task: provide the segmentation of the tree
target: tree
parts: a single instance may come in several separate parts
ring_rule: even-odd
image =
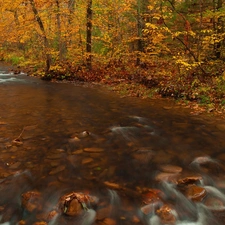
[[[86,31],[86,54],[87,52],[86,63],[87,69],[91,70],[92,66],[92,19],[93,15],[92,8],[92,0],[88,0],[87,9],[86,18],[87,16]]]
[[[217,33],[219,40],[216,42],[215,47],[215,55],[217,59],[220,59],[221,58],[221,54],[222,40],[223,39],[222,36],[223,36],[222,34],[224,31],[224,27],[222,15],[219,15],[217,21],[216,28],[215,32]],[[216,12],[220,12],[220,11],[222,8],[223,2],[222,0],[218,0],[216,6]],[[214,4],[215,6],[215,1]]]
[[[35,5],[34,0],[29,0],[33,12],[37,22],[42,33],[44,42],[44,47],[46,54],[45,53],[46,57],[46,67],[45,72],[47,73],[49,71],[51,64],[51,54],[48,52],[50,51],[49,46],[49,41],[47,37],[47,35],[45,30],[44,25],[40,16],[39,15],[38,11]]]

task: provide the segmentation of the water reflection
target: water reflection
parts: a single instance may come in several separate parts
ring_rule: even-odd
[[[224,165],[224,121],[202,116],[190,116],[188,109],[173,107],[169,109],[163,106],[174,103],[167,101],[152,101],[128,98],[124,99],[100,87],[96,87],[81,85],[50,83],[22,75],[15,75],[5,72],[1,72],[0,77],[4,82],[0,84],[0,106],[1,110],[0,119],[0,202],[1,224],[33,224],[37,221],[50,224],[161,224],[213,224],[224,224],[224,219],[221,215],[224,211],[224,192],[225,188]],[[49,214],[53,215],[59,200],[61,196],[73,192],[80,192],[93,195],[100,199],[98,204],[76,218],[71,218],[63,212],[59,212],[49,220]],[[34,191],[39,197],[40,208],[29,199],[35,209],[32,213],[22,205],[21,195],[29,191]],[[151,188],[163,191],[163,196],[158,197],[153,202]],[[149,199],[145,205],[142,198],[147,193]],[[182,185],[177,182],[183,179]],[[14,79],[12,83],[9,79]]]

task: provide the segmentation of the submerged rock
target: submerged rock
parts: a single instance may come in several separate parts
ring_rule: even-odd
[[[90,136],[90,132],[86,131],[84,131],[78,134],[79,139],[80,138],[84,138]]]
[[[62,153],[52,153],[52,154],[47,156],[47,159],[55,160],[56,159],[61,159],[63,155]]]
[[[160,168],[163,172],[172,173],[181,173],[182,172],[182,168],[178,166],[170,165],[164,165],[160,166]]]
[[[147,205],[148,204],[154,203],[161,200],[164,196],[164,194],[161,190],[157,189],[149,189],[147,192],[142,195],[143,201],[143,203]]]
[[[105,218],[103,221],[99,221],[98,224],[101,225],[116,225],[117,224],[115,220],[112,218]]]
[[[166,181],[173,183],[176,183],[176,181],[179,175],[178,173],[174,173],[160,172],[162,173],[158,173],[155,178],[156,181],[161,181],[159,182]]]
[[[99,153],[104,152],[104,149],[102,148],[93,147],[89,148],[84,148],[84,152],[95,153]]]
[[[42,221],[38,222],[36,222],[32,225],[48,225],[46,222]]]
[[[93,158],[84,158],[81,163],[83,165],[88,164],[92,162],[93,162]]]
[[[204,203],[207,207],[209,209],[212,211],[224,211],[225,213],[225,206],[222,200],[214,197],[211,197],[207,198],[204,202]]]
[[[22,139],[21,141],[19,138],[17,138],[13,140],[12,143],[13,144],[17,145],[18,146],[23,145]]]
[[[23,194],[22,195],[22,206],[29,212],[38,211],[42,210],[42,204],[41,206],[42,201],[42,197],[40,192],[36,191],[29,191]]]
[[[187,186],[187,188],[185,194],[187,198],[192,200],[193,201],[197,202],[202,201],[205,197],[207,193],[205,189],[202,187],[201,187],[194,185],[191,185]]]
[[[149,189],[147,192],[142,195],[142,202],[144,205],[145,206],[141,207],[141,211],[146,215],[152,214],[154,215],[156,211],[157,210],[163,205],[162,198],[164,197],[164,193],[161,190],[157,189]]]
[[[54,175],[58,173],[63,171],[63,169],[64,171],[66,167],[63,165],[61,165],[55,168],[49,172],[49,175]]]
[[[114,189],[120,189],[121,187],[119,184],[106,181],[103,183],[108,187]]]
[[[190,166],[195,169],[202,171],[200,172],[209,173],[223,173],[224,171],[224,167],[221,165],[220,165],[218,161],[214,159],[209,156],[201,156],[196,158],[191,162]]]

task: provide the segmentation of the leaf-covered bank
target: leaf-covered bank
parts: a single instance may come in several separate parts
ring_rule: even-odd
[[[138,67],[135,63],[127,65],[116,63],[104,68],[102,65],[97,65],[90,70],[87,70],[85,66],[75,66],[68,62],[56,65],[46,74],[45,70],[30,68],[24,70],[30,75],[35,76],[39,76],[41,79],[56,82],[81,82],[104,85],[110,89],[110,90],[118,92],[121,96],[128,96],[144,98],[171,98],[177,101],[178,104],[181,104],[194,109],[195,113],[207,112],[222,115],[225,109],[225,75],[221,75],[221,71],[219,69],[211,67],[211,73],[204,75],[197,70],[185,71],[181,74],[181,72],[174,61],[156,58],[157,59],[150,64],[142,64]],[[218,62],[218,68],[222,68],[223,62]],[[209,65],[205,65],[206,70]]]

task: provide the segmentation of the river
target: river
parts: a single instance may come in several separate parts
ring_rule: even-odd
[[[225,126],[225,120],[207,115],[191,115],[190,109],[176,105],[172,100],[145,100],[134,98],[122,98],[118,95],[98,85],[47,82],[21,73],[17,75],[10,73],[10,66],[0,63],[0,190],[0,224],[86,224],[104,224],[108,225],[125,224],[145,224],[150,225],[173,224],[194,224],[198,225],[217,224],[224,224],[225,204],[225,165],[225,140],[224,136]],[[90,207],[86,211],[82,208],[76,216],[66,215],[66,211],[60,212],[56,210],[59,198],[68,193],[82,193],[92,196],[97,199],[95,205]],[[57,215],[52,219],[48,219],[42,214],[48,214],[53,211],[57,211]],[[32,202],[33,192],[39,196],[29,207],[27,202]],[[27,201],[23,202],[24,193],[32,194]],[[163,194],[158,196],[159,191]]]

